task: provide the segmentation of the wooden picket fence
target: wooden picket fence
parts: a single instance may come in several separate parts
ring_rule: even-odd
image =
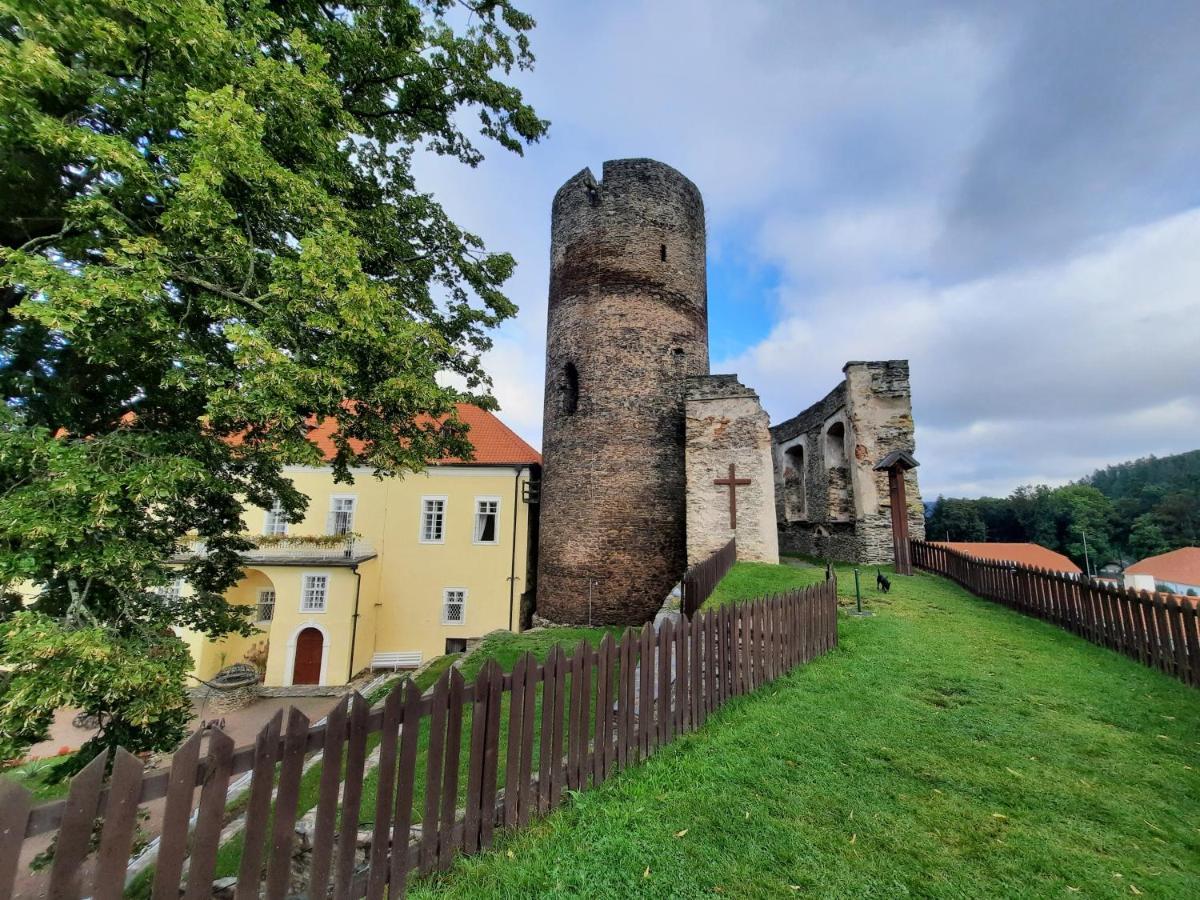
[[[1104,585],[1080,575],[1062,573],[1016,563],[987,560],[931,543],[913,540],[911,544],[913,563],[918,567],[950,578],[975,594],[1061,626],[1094,643],[1115,650],[1194,686],[1200,686],[1200,612],[1195,601],[1189,598]]]
[[[293,707],[284,728],[282,711],[262,729],[254,745],[238,749],[219,729],[194,733],[181,747],[166,771],[145,772],[138,758],[118,750],[109,776],[100,757],[74,777],[66,799],[31,808],[29,793],[9,781],[0,784],[0,899],[11,895],[25,841],[57,831],[46,896],[114,900],[122,896],[138,808],[165,798],[151,895],[158,900],[197,899],[211,897],[231,776],[252,771],[235,897],[281,899],[295,894],[339,900],[403,896],[410,874],[446,869],[457,853],[472,854],[491,846],[496,827],[521,827],[558,806],[566,792],[594,786],[700,725],[730,698],[746,693],[829,650],[837,642],[835,582],[830,581],[802,590],[708,611],[627,632],[619,641],[607,634],[597,649],[583,641],[569,655],[557,644],[542,665],[528,653],[506,674],[489,660],[471,685],[452,669],[425,695],[406,680],[373,709],[357,693],[346,696],[317,728]],[[293,867],[305,759],[320,750],[315,815],[303,840],[312,850],[299,888]],[[362,808],[367,778],[375,780],[374,809]],[[366,766],[374,743],[379,766]]]
[[[684,615],[692,616],[711,595],[717,585],[732,568],[737,559],[736,540],[735,538],[705,560],[687,569],[681,581],[681,608]]]

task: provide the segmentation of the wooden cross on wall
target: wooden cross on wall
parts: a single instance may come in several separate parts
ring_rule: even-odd
[[[731,463],[729,466],[729,473],[727,478],[719,479],[714,479],[714,484],[720,486],[727,486],[729,489],[729,498],[730,528],[736,529],[736,488],[739,486],[745,486],[751,484],[751,479],[747,478],[736,478],[735,465]]]

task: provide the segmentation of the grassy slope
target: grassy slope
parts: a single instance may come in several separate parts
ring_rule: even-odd
[[[587,793],[523,833],[502,833],[495,852],[458,862],[450,874],[417,884],[417,896],[514,897],[559,895],[660,896],[1025,896],[1181,896],[1200,896],[1200,693],[1041,622],[972,597],[940,578],[894,578],[891,596],[865,593],[874,618],[840,620],[841,645],[832,654],[725,708],[702,729],[675,742],[648,762]],[[738,566],[714,603],[745,590],[775,590],[824,577],[821,569],[793,570]],[[853,590],[849,569],[838,570],[843,593]]]

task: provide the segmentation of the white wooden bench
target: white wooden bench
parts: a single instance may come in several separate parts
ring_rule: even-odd
[[[380,652],[373,655],[371,665],[371,669],[410,669],[418,667],[422,660],[422,653],[418,651],[399,651],[395,652]]]

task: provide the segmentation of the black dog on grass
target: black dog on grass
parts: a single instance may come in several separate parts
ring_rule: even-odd
[[[881,571],[877,569],[877,576],[876,580],[877,588],[887,594],[890,590],[891,584],[890,579],[883,575]]]

